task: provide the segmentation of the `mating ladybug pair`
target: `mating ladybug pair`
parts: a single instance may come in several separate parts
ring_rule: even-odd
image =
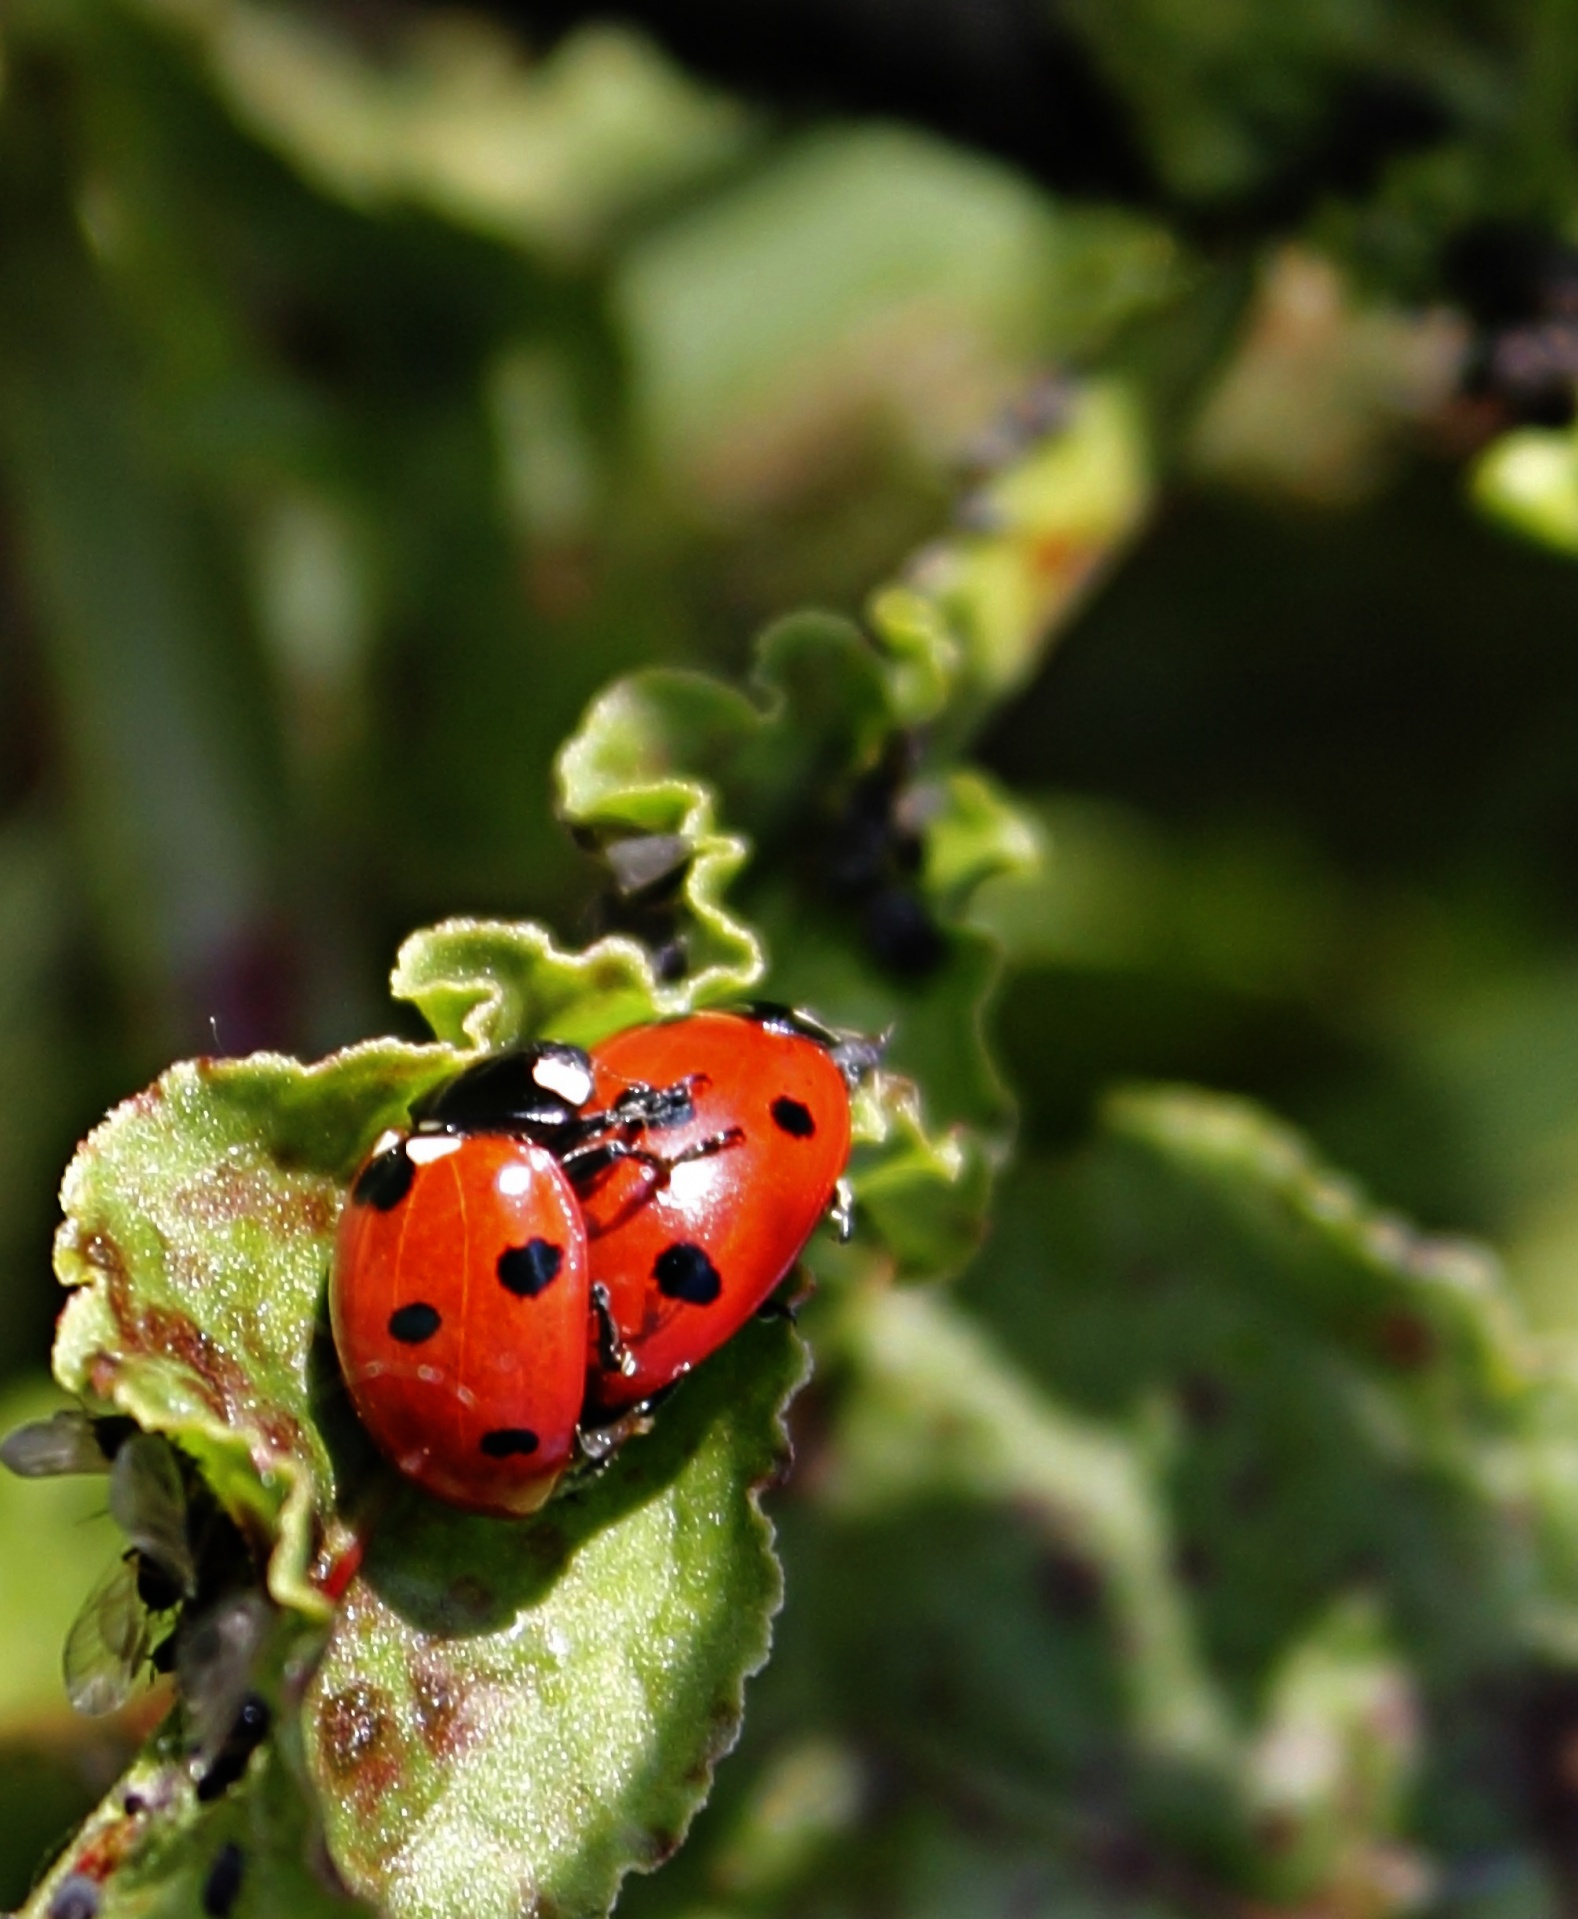
[[[801,1016],[773,1009],[746,1016],[713,1012],[623,1031],[590,1051],[547,1042],[488,1058],[413,1107],[411,1131],[384,1135],[357,1174],[340,1222],[329,1304],[336,1347],[355,1409],[379,1447],[407,1475],[452,1504],[502,1515],[535,1511],[577,1456],[602,1450],[597,1439],[725,1342],[774,1290],[837,1195],[850,1143],[849,1089],[877,1058],[874,1046],[824,1032]]]

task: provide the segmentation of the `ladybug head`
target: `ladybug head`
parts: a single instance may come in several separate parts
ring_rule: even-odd
[[[828,1026],[806,1011],[766,1001],[753,1003],[748,1009],[748,1015],[770,1031],[794,1034],[813,1041],[825,1049],[852,1090],[880,1065],[891,1039],[892,1028],[874,1037]]]
[[[593,1091],[591,1060],[580,1048],[556,1042],[539,1042],[486,1058],[412,1105],[411,1116],[417,1131],[461,1133],[497,1132],[531,1138],[551,1146],[573,1131]]]

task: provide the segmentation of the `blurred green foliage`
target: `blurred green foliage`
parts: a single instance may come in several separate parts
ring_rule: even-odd
[[[564,802],[590,847],[633,825],[751,842],[733,903],[768,944],[774,990],[894,1034],[932,1122],[973,1127],[953,1158],[920,1130],[867,1180],[868,1246],[820,1253],[795,1475],[775,1500],[789,1600],[737,1754],[679,1859],[624,1895],[637,1915],[1319,1912],[1558,1913],[1578,1885],[1578,1380],[1578,665],[1574,435],[1462,397],[1474,328],[1442,295],[1452,237],[1488,217],[1571,228],[1578,34],[1558,7],[1126,4],[1065,10],[1132,118],[1158,187],[1146,209],[1051,197],[1008,169],[889,124],[792,125],[694,82],[625,28],[594,23],[544,56],[468,14],[282,9],[248,0],[12,0],[0,25],[0,1341],[8,1425],[41,1403],[54,1171],[100,1111],[186,1051],[327,1050],[389,1026],[381,976],[410,926],[456,914],[539,915],[570,943],[610,929],[657,937],[552,817],[554,755],[599,691],[636,668],[711,668],[749,692],[651,674],[606,697],[564,767]],[[54,1662],[75,1605],[113,1550],[90,1493],[0,1483],[0,1901],[15,1902],[142,1730],[71,1722]],[[896,715],[933,759],[889,770],[919,855],[878,887],[945,940],[935,965],[816,876]],[[1050,425],[1051,466],[1078,443],[1132,507],[1087,578],[1075,527],[1045,568],[1004,562],[1027,440]],[[1450,125],[1361,178],[1319,169],[1344,87],[1378,72],[1444,103]],[[302,1909],[297,1810],[270,1772],[218,1818],[278,1867],[247,1882],[241,1914]],[[1004,607],[1035,610],[1060,647],[949,664],[936,616],[987,633]],[[462,1014],[441,944],[407,958],[405,985],[449,1039]],[[861,612],[897,664],[877,697],[848,652]],[[805,603],[842,617],[794,622],[751,685],[755,630]],[[657,741],[682,786],[672,819],[642,818]],[[975,1209],[1008,1151],[1012,1102],[1019,1134],[982,1250]],[[745,964],[722,920],[698,932],[697,962]],[[183,1851],[160,1896],[190,1911],[202,1862]],[[1166,482],[1143,527],[1137,444]],[[960,1038],[991,982],[987,1055]],[[966,1269],[946,1295],[886,1283]],[[1330,1162],[1425,1225],[1374,1210]],[[1135,1079],[1213,1088],[1113,1093]]]

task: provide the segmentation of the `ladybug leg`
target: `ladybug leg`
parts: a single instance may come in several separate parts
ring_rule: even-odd
[[[617,1123],[628,1125],[636,1130],[658,1130],[687,1123],[695,1117],[695,1092],[710,1085],[710,1076],[698,1072],[662,1088],[639,1083],[628,1089],[614,1104],[610,1111]]]
[[[643,1082],[633,1082],[604,1110],[582,1115],[576,1130],[581,1140],[590,1143],[611,1133],[626,1137],[686,1124],[695,1118],[695,1092],[711,1083],[708,1075],[699,1073],[659,1088]]]
[[[714,1155],[744,1141],[744,1130],[737,1125],[707,1137],[674,1154],[664,1155],[622,1139],[595,1140],[561,1154],[560,1163],[577,1194],[586,1192],[614,1163],[634,1162],[640,1169],[645,1181],[624,1197],[617,1216],[587,1227],[594,1239],[612,1230],[646,1205],[653,1195],[667,1184],[674,1167]]]
[[[584,1491],[600,1477],[625,1442],[652,1430],[654,1410],[673,1389],[666,1386],[611,1420],[598,1423],[584,1418],[576,1430],[574,1460],[559,1482],[559,1492],[572,1494]]]
[[[815,1290],[814,1282],[801,1266],[795,1265],[769,1296],[756,1310],[755,1318],[761,1321],[784,1321],[791,1325],[797,1325],[799,1311]]]
[[[742,1143],[746,1139],[743,1127],[735,1125],[708,1136],[672,1156],[659,1156],[665,1168],[672,1168],[693,1161],[709,1157]]]
[[[573,1185],[584,1185],[606,1170],[609,1165],[621,1160],[633,1161],[652,1170],[657,1186],[665,1183],[670,1172],[677,1166],[710,1156],[741,1143],[745,1137],[743,1127],[733,1126],[694,1143],[675,1154],[665,1155],[623,1139],[594,1140],[563,1152],[560,1162]]]
[[[575,1455],[571,1465],[560,1481],[560,1490],[572,1494],[586,1489],[599,1478],[628,1439],[650,1431],[653,1424],[649,1402],[641,1402],[615,1421],[599,1426],[581,1425],[576,1430]]]
[[[599,1364],[603,1371],[616,1372],[627,1378],[636,1370],[635,1354],[621,1341],[611,1308],[609,1289],[605,1283],[597,1282],[590,1288],[590,1301],[595,1321]]]

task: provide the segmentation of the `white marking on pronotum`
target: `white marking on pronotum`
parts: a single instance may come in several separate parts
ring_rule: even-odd
[[[453,1135],[419,1135],[408,1140],[405,1148],[407,1156],[414,1164],[421,1166],[435,1162],[460,1150],[463,1142],[460,1137]]]
[[[592,1076],[587,1066],[575,1058],[557,1054],[545,1054],[534,1063],[532,1071],[534,1081],[546,1091],[557,1094],[573,1107],[581,1107],[589,1099],[593,1088]]]

